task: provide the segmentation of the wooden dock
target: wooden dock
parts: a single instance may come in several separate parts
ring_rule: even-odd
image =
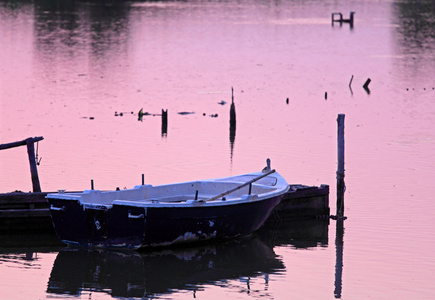
[[[318,187],[316,186],[309,186],[298,184],[290,184],[290,190],[285,195],[282,201],[275,209],[269,220],[295,220],[302,219],[325,218],[329,218],[330,211],[329,204],[329,186],[323,184]]]
[[[48,193],[40,192],[31,192],[29,193],[17,192],[9,193],[0,194],[0,231],[40,231],[53,230],[48,202],[45,197]]]

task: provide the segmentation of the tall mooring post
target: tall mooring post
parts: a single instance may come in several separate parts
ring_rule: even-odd
[[[337,218],[343,217],[344,211],[344,196],[345,186],[344,179],[345,175],[344,162],[344,124],[345,114],[339,114],[337,119],[338,131],[337,143],[338,163],[336,176],[337,182],[337,201],[336,212]]]
[[[343,262],[343,250],[344,224],[345,216],[343,216],[344,212],[344,195],[345,187],[344,178],[345,174],[344,163],[344,124],[345,114],[339,114],[337,118],[338,131],[337,142],[338,163],[336,176],[337,180],[337,195],[336,216],[330,216],[334,219],[336,219],[336,239],[335,243],[336,249],[335,283],[334,297],[341,300],[342,292],[342,284]]]

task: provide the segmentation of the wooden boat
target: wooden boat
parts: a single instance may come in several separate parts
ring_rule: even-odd
[[[289,186],[283,177],[269,167],[262,171],[237,176],[156,186],[142,185],[130,189],[111,191],[85,190],[81,193],[59,193],[47,195],[54,228],[60,239],[67,244],[92,247],[125,248],[135,249],[143,247],[151,247],[166,246],[181,243],[233,237],[250,234],[260,228],[288,190]]]

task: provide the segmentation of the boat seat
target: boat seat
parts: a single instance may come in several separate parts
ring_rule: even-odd
[[[184,202],[188,200],[191,200],[195,197],[184,195],[181,195],[177,196],[170,196],[160,197],[146,198],[141,201],[149,201],[153,203],[164,202]]]

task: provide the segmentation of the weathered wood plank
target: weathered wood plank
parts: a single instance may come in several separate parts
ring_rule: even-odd
[[[45,198],[48,193],[40,192],[42,193],[25,193],[15,192],[13,193],[8,193],[0,194],[0,206],[1,204],[22,203],[47,203],[47,201]]]
[[[329,207],[329,185],[321,185],[320,187],[299,185],[290,185],[290,189],[288,193],[285,194],[283,199],[279,205],[275,208],[274,213],[270,216],[270,221],[290,220],[305,219],[309,219],[321,217],[329,217],[330,208]]]
[[[0,219],[3,218],[28,218],[32,217],[33,218],[46,217],[50,217],[50,209],[48,208],[45,208],[41,209],[16,209],[0,210]]]
[[[33,137],[35,138],[30,138],[20,141],[9,143],[4,144],[0,144],[0,150],[8,149],[21,146],[27,145],[28,142],[32,142],[32,143],[40,141],[44,139],[43,137]]]

